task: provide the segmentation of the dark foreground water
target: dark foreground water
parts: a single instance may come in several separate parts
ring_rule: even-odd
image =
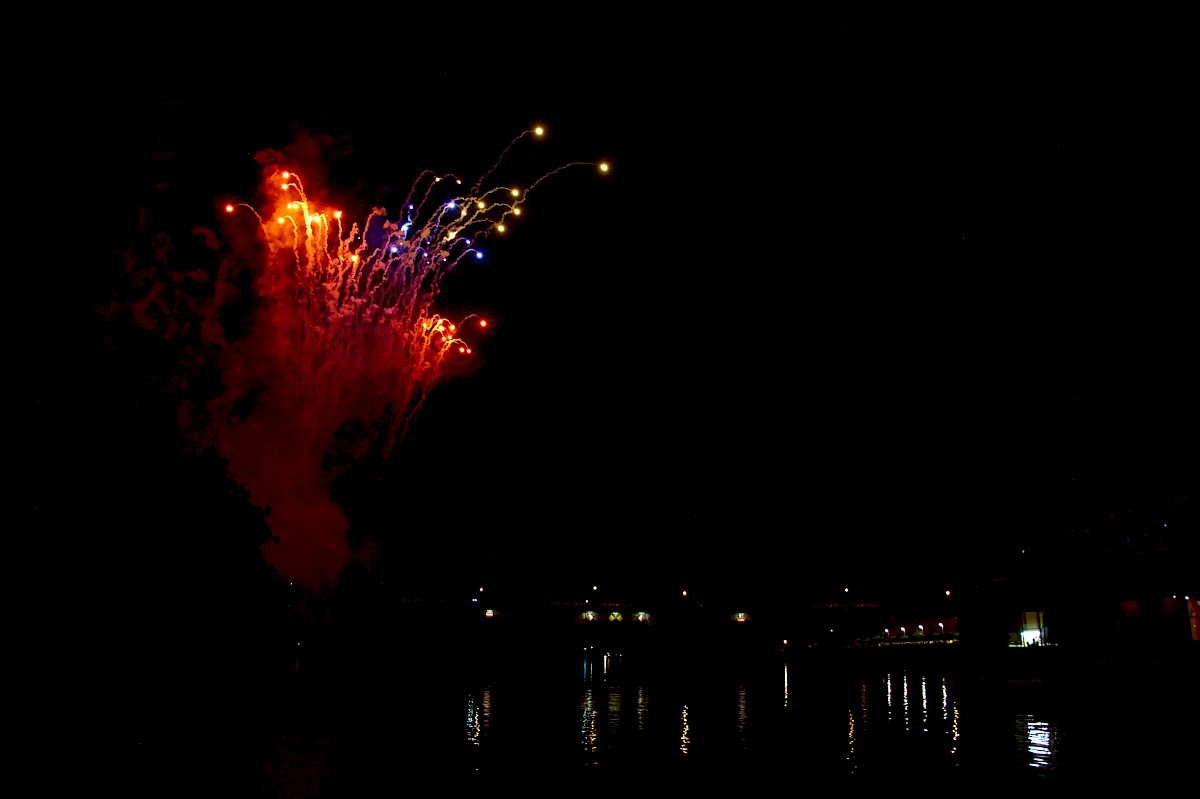
[[[79,719],[62,718],[46,742],[55,755],[29,795],[55,796],[102,790],[113,795],[311,797],[508,794],[557,796],[731,794],[872,793],[884,787],[927,795],[956,795],[1000,788],[1039,793],[1096,786],[1113,795],[1185,790],[1178,780],[1193,781],[1200,758],[1197,729],[1200,690],[1194,660],[1064,663],[1025,660],[983,668],[950,658],[761,656],[717,660],[698,655],[653,658],[583,650],[569,653],[512,653],[483,662],[466,655],[428,660],[404,655],[322,674],[293,673],[290,680],[239,690],[191,672],[178,684],[166,676],[113,683],[113,695],[74,704]]]

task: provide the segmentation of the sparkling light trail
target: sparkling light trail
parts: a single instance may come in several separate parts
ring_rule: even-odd
[[[515,136],[488,171],[467,190],[458,176],[425,170],[413,181],[399,218],[378,206],[361,222],[347,223],[340,209],[326,206],[279,152],[258,158],[264,169],[260,209],[244,202],[228,202],[220,236],[204,231],[222,259],[208,302],[189,302],[173,313],[200,317],[175,324],[199,327],[204,346],[194,357],[216,366],[224,386],[218,394],[181,409],[181,421],[194,443],[214,447],[226,460],[229,477],[249,491],[251,502],[265,511],[273,540],[264,547],[265,558],[287,579],[315,589],[332,583],[353,557],[346,540],[348,521],[328,491],[335,477],[366,458],[391,459],[436,384],[468,370],[475,350],[471,340],[488,323],[474,314],[450,320],[434,307],[446,279],[464,259],[478,260],[487,255],[483,243],[515,223],[531,193],[545,180],[570,167],[587,166],[607,173],[607,163],[571,162],[546,173],[527,186],[486,184],[510,150],[522,140],[543,135],[540,126]],[[249,321],[228,330],[229,306],[247,299],[245,286],[250,286]],[[150,319],[142,306],[138,320]]]

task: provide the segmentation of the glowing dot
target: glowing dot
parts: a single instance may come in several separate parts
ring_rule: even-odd
[[[609,169],[609,165],[603,162],[599,164],[599,168],[601,172],[607,172]]]
[[[534,133],[539,136],[543,135],[544,131],[543,127],[539,126],[538,126],[534,128]]]
[[[339,209],[339,211],[334,211],[332,216],[336,219],[340,219],[342,215],[342,213]]]
[[[459,352],[461,353],[465,353],[466,351],[465,347],[460,346],[459,348]]]
[[[284,216],[283,218],[282,216],[277,218],[277,222],[282,225],[284,222]]]
[[[505,227],[503,224],[499,224],[496,228],[498,232],[504,233],[503,232],[505,231]]]
[[[521,209],[519,208],[514,208],[512,212],[515,215],[520,215],[521,213]]]
[[[225,209],[228,213],[232,213],[235,207],[231,204],[226,204]]]
[[[511,194],[514,198],[515,197],[519,196],[519,190],[515,188],[511,190]]]
[[[480,319],[479,322],[479,326],[482,327],[486,327],[488,323],[487,322],[486,320]]]
[[[476,251],[475,256],[477,260],[482,259],[483,255],[482,252],[477,252]]]
[[[486,207],[484,202],[482,201],[478,201],[476,206],[480,209],[484,209]]]

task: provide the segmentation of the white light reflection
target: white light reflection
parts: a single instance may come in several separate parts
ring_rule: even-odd
[[[490,688],[485,688],[478,699],[472,695],[468,696],[466,723],[466,734],[468,742],[475,746],[479,746],[490,722],[491,694]]]
[[[922,732],[930,732],[928,707],[929,701],[927,681],[927,677],[923,675],[920,682],[921,706],[921,728]]]
[[[885,675],[884,682],[884,687],[887,709],[887,718],[890,720],[893,716],[892,675],[889,673]]]
[[[909,694],[908,677],[906,673],[901,680],[902,712],[906,730],[911,728],[911,718],[909,704]]]
[[[789,687],[788,672],[788,666],[786,661],[783,666],[783,705],[786,709],[788,705],[788,691]]]
[[[636,712],[636,728],[639,733],[643,733],[646,731],[649,714],[649,698],[646,690],[644,686],[639,685],[637,689]]]
[[[688,718],[688,706],[685,704],[682,709],[681,718],[680,752],[685,755],[689,752],[690,738],[690,734]]]
[[[1056,763],[1056,731],[1052,725],[1038,720],[1030,714],[1018,714],[1016,718],[1016,736],[1018,744],[1026,751],[1029,757],[1028,763],[1031,768],[1042,770],[1054,770]]]

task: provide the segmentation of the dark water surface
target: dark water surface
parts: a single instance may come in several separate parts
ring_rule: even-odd
[[[464,655],[435,659],[406,656],[322,675],[295,672],[288,684],[263,684],[261,692],[227,692],[225,686],[151,681],[141,697],[110,697],[74,728],[38,795],[61,795],[70,783],[111,788],[119,795],[313,797],[488,794],[501,791],[564,796],[682,793],[800,794],[820,786],[842,793],[890,787],[940,796],[1005,787],[1028,793],[1094,786],[1148,793],[1192,778],[1197,759],[1198,684],[1193,661],[1054,663],[1029,661],[1024,669],[967,667],[952,658],[816,658],[777,655],[717,660],[694,655],[648,659],[596,650],[552,654],[515,652],[483,662]]]

